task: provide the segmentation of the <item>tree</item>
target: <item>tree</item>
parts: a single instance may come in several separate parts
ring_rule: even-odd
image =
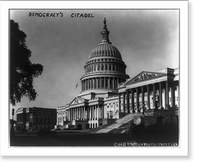
[[[43,68],[44,67],[40,64],[32,64],[30,60],[31,55],[31,51],[27,48],[26,41],[26,35],[23,31],[19,29],[19,24],[12,20],[10,20],[10,67],[9,65],[10,71],[9,70],[10,76],[10,101],[12,105],[14,105],[19,102],[21,102],[21,98],[24,96],[29,97],[27,98],[31,101],[35,100],[37,93],[35,89],[33,87],[33,78],[37,77],[42,74]]]

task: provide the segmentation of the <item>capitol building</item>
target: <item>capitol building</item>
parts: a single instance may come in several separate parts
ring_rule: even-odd
[[[103,20],[103,28],[101,32],[102,38],[96,48],[92,49],[88,59],[85,64],[84,69],[84,74],[80,77],[81,85],[81,92],[70,102],[57,108],[57,120],[56,127],[65,128],[92,129],[124,117],[131,113],[142,114],[145,116],[150,116],[153,123],[160,122],[178,122],[179,108],[179,69],[166,68],[156,71],[157,72],[143,71],[135,76],[130,78],[126,71],[127,67],[120,52],[111,42],[109,38],[109,31],[106,23],[106,19]]]

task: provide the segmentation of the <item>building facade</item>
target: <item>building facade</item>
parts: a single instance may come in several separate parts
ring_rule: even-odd
[[[81,78],[81,85],[82,89],[80,94],[76,97],[68,105],[57,107],[57,126],[66,126],[73,125],[78,128],[82,129],[95,128],[114,120],[118,119],[129,113],[143,113],[149,111],[148,115],[152,115],[152,110],[156,111],[163,110],[166,112],[170,110],[178,110],[178,88],[179,84],[178,73],[178,69],[172,69],[168,68],[155,72],[148,72],[144,71],[129,80],[129,77],[126,73],[126,66],[122,59],[121,53],[119,51],[110,41],[109,34],[106,23],[106,19],[104,19],[103,26],[103,30],[101,31],[102,39],[98,46],[92,50],[84,67],[85,73]]]
[[[126,82],[120,85],[118,89],[119,93],[119,113],[144,113],[145,118],[150,121],[146,121],[146,125],[152,124],[156,124],[160,118],[160,122],[165,123],[178,122],[179,110],[179,69],[168,68],[155,72],[150,72],[144,71],[139,74]]]
[[[17,130],[28,130],[37,131],[43,129],[47,129],[49,130],[54,128],[56,124],[57,116],[57,114],[56,109],[49,108],[45,108],[34,107],[30,108],[19,108],[16,112],[17,117],[17,121],[16,126],[17,126]]]

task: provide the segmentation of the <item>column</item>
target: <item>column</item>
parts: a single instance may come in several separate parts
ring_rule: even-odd
[[[72,122],[74,119],[74,109],[72,107]]]
[[[78,108],[77,106],[77,115],[76,119],[78,120],[80,116],[79,106]]]
[[[94,120],[96,116],[95,113],[95,104],[93,107],[93,118]]]
[[[80,119],[81,121],[83,117],[82,116],[82,107],[80,107]]]
[[[69,108],[69,121],[71,121],[71,113],[70,115],[71,111]]]
[[[156,102],[155,91],[155,84],[153,84],[153,109],[157,108],[156,107],[155,102]]]
[[[104,88],[106,88],[106,77],[104,77]]]
[[[94,89],[98,88],[97,87],[96,82],[97,84],[96,78],[94,78]]]
[[[162,83],[160,81],[159,86],[159,108],[162,109]]]
[[[81,121],[82,117],[82,107],[79,107],[79,118]]]
[[[100,78],[97,78],[97,89],[99,89],[100,85]]]
[[[78,116],[78,108],[76,106],[75,111],[75,120],[77,120]]]
[[[165,109],[168,109],[169,105],[169,90],[168,81],[166,81],[165,95]]]
[[[76,107],[76,121],[78,118],[78,107]]]
[[[116,87],[117,89],[117,81],[115,80],[117,80],[114,76],[113,81],[114,86],[113,84],[115,90]]]
[[[73,109],[71,109],[71,122],[73,119]]]
[[[142,112],[144,112],[144,89],[142,85],[141,90],[141,97],[142,103],[141,101],[142,107]]]
[[[92,106],[89,106],[90,119],[91,121],[92,117]]]
[[[117,78],[117,86],[115,87],[118,87],[119,82],[119,78]]]
[[[126,91],[127,95],[127,113],[130,113],[130,108],[129,104],[130,100],[129,95],[129,90]]]
[[[89,106],[87,106],[85,110],[86,110],[87,114],[86,116],[88,121],[89,119]]]
[[[88,106],[88,117],[89,121],[91,118],[91,114],[90,109],[92,107]]]
[[[84,105],[82,108],[82,119],[84,120],[85,119],[84,114]]]
[[[171,102],[172,108],[175,108],[175,90],[174,83],[172,83],[171,90]]]
[[[96,106],[96,115],[97,113],[96,117],[98,121],[99,118],[99,109],[97,104]]]
[[[108,89],[110,89],[111,88],[110,83],[110,77],[108,77]]]
[[[73,120],[75,120],[75,109],[73,107]]]
[[[86,112],[85,108],[87,107],[83,106],[83,119],[87,119]]]
[[[83,107],[81,107],[81,119],[82,121],[84,117],[83,116]]]
[[[74,108],[74,120],[76,120],[76,114],[77,116],[76,112],[76,108]]]
[[[76,117],[75,115],[76,119],[75,117],[76,121],[78,118],[78,107],[75,108],[76,112]]]
[[[73,120],[72,109],[70,109],[70,121],[72,121]]]
[[[97,120],[97,105],[95,105],[95,120]]]
[[[137,87],[136,89],[136,102],[137,112],[139,112],[139,92]]]
[[[92,121],[93,117],[93,106],[90,106],[91,117],[90,117]]]
[[[91,77],[90,82],[90,89],[93,89],[93,79]]]
[[[102,81],[101,77],[99,78],[100,90],[102,87]]]
[[[77,111],[77,106],[75,109],[75,120],[77,120],[77,114],[78,116]]]
[[[123,96],[123,111],[125,114],[125,95],[126,93],[124,91]]]
[[[132,101],[131,99],[132,112],[133,113],[135,113],[134,108],[134,89],[131,89]]]
[[[87,110],[88,116],[88,120],[90,120],[90,106],[86,107],[89,108]]]
[[[150,108],[150,98],[149,85],[147,85],[147,104],[149,110]]]
[[[119,113],[121,113],[121,93],[119,93]]]
[[[93,78],[91,78],[91,89],[93,89]]]
[[[75,121],[77,117],[77,111],[75,107],[74,109],[75,113],[74,117]]]
[[[81,107],[78,107],[78,111],[79,115],[78,119],[80,120],[81,118]]]
[[[94,120],[96,116],[95,115],[95,105],[93,105],[93,118]]]

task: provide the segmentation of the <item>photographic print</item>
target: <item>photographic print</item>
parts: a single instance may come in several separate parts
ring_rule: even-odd
[[[9,49],[9,71],[8,75],[9,79],[9,142],[10,148],[29,147],[102,147],[108,147],[115,148],[119,147],[135,149],[137,147],[150,149],[154,147],[161,148],[180,148],[180,89],[181,85],[180,78],[180,18],[181,12],[179,8],[93,8],[69,8],[63,6],[62,8],[10,8],[8,25]]]

